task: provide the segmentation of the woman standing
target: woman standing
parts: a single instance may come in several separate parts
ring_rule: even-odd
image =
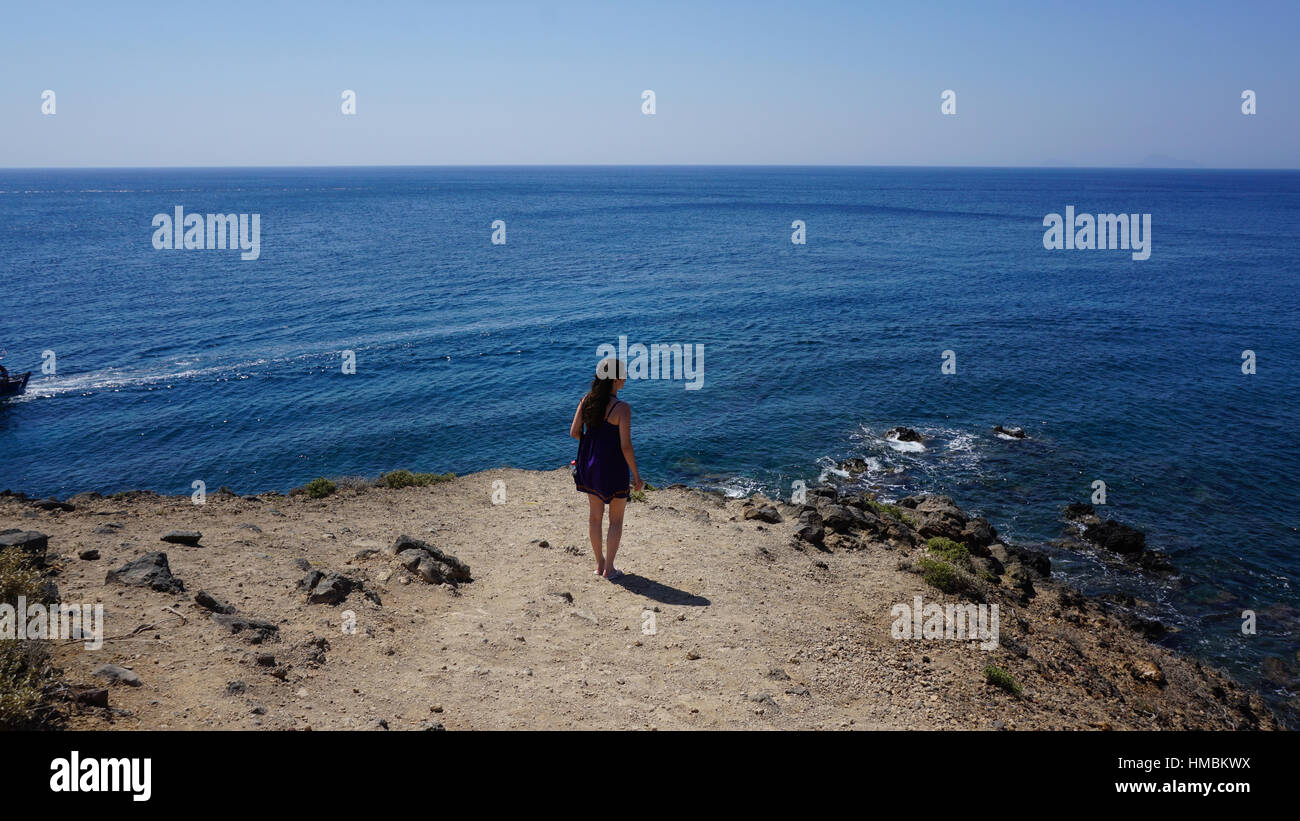
[[[599,364],[590,389],[577,406],[569,434],[580,441],[577,463],[577,489],[589,495],[589,535],[597,563],[595,574],[613,581],[623,574],[613,565],[620,544],[624,514],[629,492],[629,471],[633,488],[639,491],[645,486],[638,472],[630,434],[631,407],[616,396],[626,383],[624,362],[609,357]],[[606,505],[609,509],[609,522],[604,551],[602,554],[602,524]]]

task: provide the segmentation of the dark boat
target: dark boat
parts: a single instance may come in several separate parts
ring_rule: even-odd
[[[22,395],[25,391],[28,380],[31,375],[30,371],[20,374],[15,375],[5,372],[0,373],[0,398],[12,397]]]

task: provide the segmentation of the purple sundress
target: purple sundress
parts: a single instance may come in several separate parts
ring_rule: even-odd
[[[630,474],[629,467],[622,453],[619,427],[608,421],[609,415],[618,404],[619,400],[615,400],[611,405],[603,421],[591,430],[585,430],[581,435],[577,459],[577,489],[601,499],[607,505],[613,498],[627,498],[630,484]]]

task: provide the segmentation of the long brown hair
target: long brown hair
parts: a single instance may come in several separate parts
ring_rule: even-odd
[[[582,422],[587,430],[593,429],[597,423],[603,421],[607,406],[612,395],[615,381],[623,376],[626,367],[622,361],[609,357],[600,362],[590,388],[583,401],[582,408]]]

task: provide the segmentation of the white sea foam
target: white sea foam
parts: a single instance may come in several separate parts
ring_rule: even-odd
[[[904,441],[900,441],[895,437],[890,437],[886,437],[884,441],[893,449],[900,452],[907,453],[923,452],[928,450],[922,442]]]

